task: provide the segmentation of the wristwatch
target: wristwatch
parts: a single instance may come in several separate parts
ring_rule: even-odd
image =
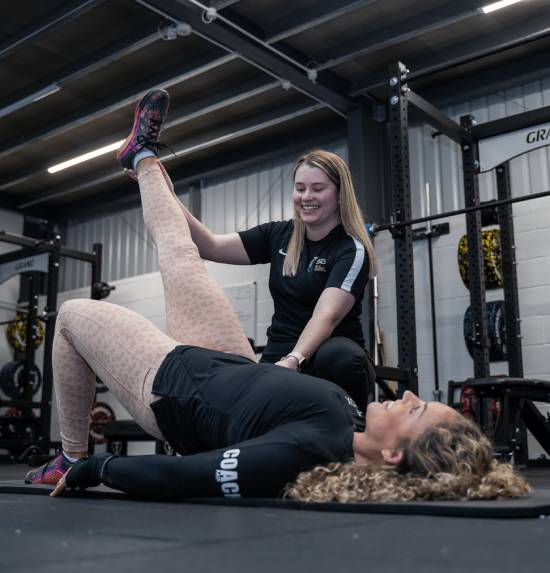
[[[297,371],[300,372],[303,364],[307,358],[300,353],[296,352],[290,352],[290,353],[283,357],[283,359],[290,358],[290,357],[296,360],[297,366]]]

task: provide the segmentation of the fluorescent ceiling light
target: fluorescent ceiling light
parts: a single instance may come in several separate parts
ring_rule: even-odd
[[[485,14],[498,10],[517,3],[524,0],[499,0],[501,1],[494,2],[485,6],[480,9]]]
[[[52,174],[75,165],[105,154],[114,151],[120,147],[125,140],[124,139],[111,144],[87,153],[61,163],[48,168],[47,171]]]

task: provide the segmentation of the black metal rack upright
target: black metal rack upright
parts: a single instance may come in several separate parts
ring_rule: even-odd
[[[509,376],[523,378],[523,362],[521,342],[521,337],[516,255],[514,227],[512,205],[508,203],[498,207],[498,216],[500,231],[502,268],[504,295],[506,314],[506,342]],[[498,200],[503,201],[511,198],[510,178],[508,162],[496,167],[497,191]]]
[[[412,216],[410,185],[408,120],[408,107],[406,78],[407,70],[403,64],[399,63],[389,69],[388,110],[391,168],[392,208],[392,221],[396,223],[410,220]],[[409,387],[413,392],[418,393],[418,372],[416,339],[414,287],[413,238],[412,226],[403,226],[393,231],[395,255],[395,263],[398,345],[398,367],[409,371],[410,375]]]
[[[501,165],[496,165],[498,200],[481,204],[479,195],[478,178],[480,172],[479,143],[491,137],[529,128],[550,120],[550,106],[478,125],[471,115],[462,116],[460,125],[410,89],[407,83],[407,69],[402,63],[395,63],[388,71],[387,107],[391,162],[392,214],[389,223],[375,226],[377,230],[389,229],[395,242],[397,318],[399,365],[409,370],[417,382],[416,334],[414,292],[413,238],[412,225],[462,214],[466,215],[470,277],[470,301],[475,338],[473,351],[474,377],[482,378],[490,375],[489,349],[490,345],[487,322],[483,248],[481,233],[481,210],[496,209],[501,233],[501,251],[506,318],[508,375],[521,378],[523,373],[516,261],[512,204],[550,195],[550,191],[533,194],[527,197],[511,198],[508,159],[529,150],[521,150],[503,159]],[[410,180],[408,129],[410,111],[437,129],[435,135],[444,135],[460,145],[462,155],[465,208],[424,217],[412,218]]]
[[[487,377],[490,373],[488,325],[486,311],[486,295],[482,238],[481,210],[466,212],[466,222],[468,246],[469,280],[470,304],[473,322],[474,343],[472,351],[474,368],[474,377],[478,378]],[[480,207],[479,187],[477,174],[479,170],[479,151],[477,141],[472,140],[461,144],[462,153],[465,207]],[[472,115],[461,116],[461,125],[469,135],[475,122]]]

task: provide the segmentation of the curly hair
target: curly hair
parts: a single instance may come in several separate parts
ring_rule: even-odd
[[[377,466],[358,465],[351,463],[333,463],[327,466],[319,466],[310,471],[301,473],[293,484],[286,485],[285,497],[307,502],[331,502],[438,500],[456,500],[497,499],[522,497],[532,490],[525,480],[515,472],[511,465],[497,462],[493,457],[493,451],[490,442],[473,422],[462,417],[457,421],[433,427],[414,440],[410,440],[401,444],[404,453],[401,463],[396,466],[383,465]]]

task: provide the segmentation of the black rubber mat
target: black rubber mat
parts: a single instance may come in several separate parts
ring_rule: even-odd
[[[504,518],[508,519],[550,516],[550,489],[537,489],[527,498],[508,500],[471,501],[405,502],[372,502],[350,503],[303,503],[290,500],[263,498],[231,499],[219,498],[190,498],[176,503],[227,506],[273,508],[333,512],[444,516],[449,517]],[[0,493],[47,495],[51,492],[51,486],[27,485],[18,481],[0,481]],[[103,487],[81,491],[67,490],[63,496],[70,497],[104,499],[132,499],[129,495]]]

